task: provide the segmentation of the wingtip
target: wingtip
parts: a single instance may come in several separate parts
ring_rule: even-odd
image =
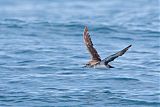
[[[130,46],[127,46],[124,50],[128,51],[127,50],[133,45],[128,45]]]
[[[130,48],[132,45],[131,44],[126,48]]]
[[[129,48],[133,45],[129,45],[128,48]]]
[[[85,25],[84,31],[88,31],[88,27],[86,26]]]
[[[88,28],[89,27],[85,26],[83,35],[86,36],[88,32]]]

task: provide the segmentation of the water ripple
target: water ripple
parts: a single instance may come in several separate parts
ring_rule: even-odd
[[[28,0],[20,2],[19,0],[0,0],[0,53],[0,107],[51,107],[55,106],[72,107],[99,107],[124,107],[128,106],[139,107],[139,106],[146,107],[150,106],[151,107],[160,106],[159,98],[160,94],[159,83],[160,73],[159,69],[160,63],[158,51],[160,47],[159,42],[159,37],[160,33],[158,16],[159,12],[158,0],[134,0],[134,4],[132,1],[116,0],[112,0],[108,1],[104,0],[99,1],[95,0],[91,2],[88,0],[75,1],[71,0],[39,0],[39,3],[35,0]],[[88,26],[89,30],[94,46],[102,57],[103,58],[122,49],[129,44],[133,44],[127,53],[110,63],[110,64],[116,68],[110,69],[103,68],[101,69],[83,68],[84,64],[89,60],[89,54],[84,46],[82,34],[83,35],[84,26]]]

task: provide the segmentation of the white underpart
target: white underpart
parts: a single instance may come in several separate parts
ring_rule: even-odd
[[[108,66],[100,64],[98,64],[93,67],[95,68],[110,68]]]

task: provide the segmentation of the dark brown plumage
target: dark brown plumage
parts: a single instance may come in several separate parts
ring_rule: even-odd
[[[89,34],[88,29],[89,28],[85,27],[83,35],[84,42],[91,56],[91,61],[87,62],[89,63],[87,64],[94,65],[101,61],[101,59],[98,53],[94,47],[93,48],[93,43],[92,42]]]
[[[83,35],[84,42],[91,56],[91,60],[85,65],[88,67],[92,67],[98,65],[105,65],[107,67],[112,68],[111,64],[110,66],[109,63],[110,62],[117,58],[118,57],[123,55],[131,46],[132,45],[130,45],[122,50],[112,55],[111,55],[108,57],[102,60],[101,60],[100,56],[96,50],[93,46],[93,44],[89,34],[88,29],[89,28],[85,27]]]

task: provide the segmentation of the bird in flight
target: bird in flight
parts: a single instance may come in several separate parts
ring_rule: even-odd
[[[115,60],[113,59],[117,59],[116,58],[123,55],[132,45],[127,46],[127,47],[120,51],[114,54],[109,56],[102,60],[101,59],[100,55],[98,53],[94,47],[93,48],[93,44],[89,34],[88,28],[86,27],[85,27],[83,35],[84,42],[91,56],[91,60],[84,66],[87,67],[96,67],[100,65],[105,65],[105,67],[110,68],[115,68],[113,67],[108,63]]]

